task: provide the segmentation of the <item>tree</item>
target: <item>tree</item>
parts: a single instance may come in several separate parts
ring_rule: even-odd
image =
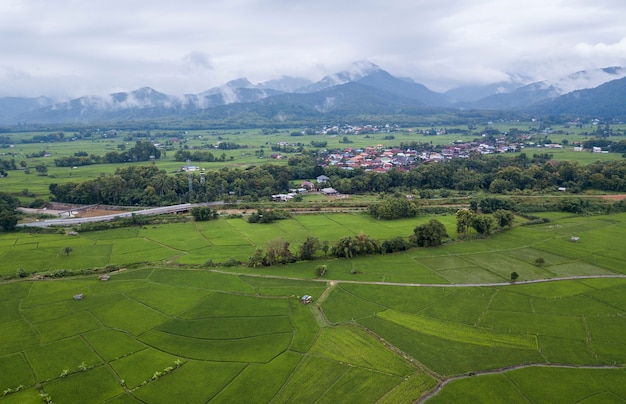
[[[306,238],[306,239],[300,247],[300,258],[303,260],[313,260],[316,252],[321,249],[321,243],[318,238],[310,236]]]
[[[510,274],[510,278],[511,282],[515,282],[519,277],[520,276],[516,273],[518,272],[513,272]]]
[[[46,176],[48,171],[48,167],[44,164],[43,163],[38,165],[35,168],[39,176]]]
[[[403,251],[407,250],[411,248],[411,244],[404,238],[400,236],[391,239],[382,241],[382,249],[384,253],[391,253],[399,251]]]
[[[350,258],[356,255],[379,254],[383,251],[381,245],[377,240],[372,239],[367,235],[362,233],[355,237],[349,236],[339,239],[332,248],[332,254],[337,257],[341,257]]]
[[[325,256],[327,256],[330,248],[329,242],[328,241],[324,241],[322,244],[321,248],[324,253]]]
[[[541,257],[539,257],[535,259],[535,265],[538,266],[543,266],[545,263],[545,259]]]
[[[259,248],[255,249],[255,250],[253,255],[249,257],[248,262],[248,267],[250,267],[254,268],[262,266],[264,263],[263,250]]]
[[[350,236],[346,236],[338,240],[332,248],[332,254],[337,257],[341,257],[350,258],[357,254],[358,248],[355,241],[354,237]]]
[[[73,252],[73,248],[69,246],[68,246],[63,249],[63,250],[66,255],[69,255],[72,250]]]
[[[508,227],[512,227],[514,220],[514,215],[511,211],[499,209],[494,213],[494,217],[496,220],[498,227],[503,228]]]
[[[191,214],[195,221],[206,221],[217,218],[217,211],[213,211],[209,206],[196,206],[191,209]]]
[[[413,217],[417,215],[418,209],[414,203],[403,197],[390,197],[380,202],[371,204],[368,208],[370,215],[378,219],[384,219],[388,220],[406,217]]]
[[[8,193],[0,192],[0,228],[4,231],[10,231],[14,230],[18,222],[18,213],[16,210],[20,203],[19,199],[15,197]]]
[[[268,265],[273,265],[279,263],[287,263],[292,261],[293,256],[289,248],[290,243],[281,238],[277,238],[268,242],[267,245],[265,260]]]
[[[382,250],[380,243],[376,240],[371,238],[367,235],[361,232],[356,238],[357,244],[357,253],[361,255],[372,254],[381,254]]]
[[[476,215],[472,221],[472,227],[480,234],[486,236],[490,234],[494,225],[494,221],[493,217],[486,215]]]
[[[15,229],[18,222],[18,214],[13,211],[8,210],[0,211],[0,226],[3,231],[11,231]]]
[[[327,265],[318,265],[316,268],[316,273],[317,277],[322,277],[326,275],[327,271]]]
[[[470,209],[465,208],[457,211],[456,216],[457,223],[456,230],[459,237],[463,237],[467,236],[468,231],[471,227],[473,219],[475,215]]]
[[[439,221],[435,219],[431,219],[427,224],[423,224],[414,228],[414,233],[411,237],[411,241],[416,245],[422,247],[436,246],[441,245],[444,237],[448,237],[448,235],[444,225]]]

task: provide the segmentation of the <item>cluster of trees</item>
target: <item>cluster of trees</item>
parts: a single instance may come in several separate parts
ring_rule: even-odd
[[[263,210],[259,208],[255,213],[251,214],[248,218],[248,223],[272,223],[278,220],[282,220],[291,217],[289,211],[281,209],[267,209]]]
[[[456,228],[458,236],[462,238],[467,237],[469,230],[474,229],[477,233],[485,236],[490,234],[496,226],[501,229],[512,227],[515,217],[512,211],[499,209],[494,212],[492,216],[485,214],[479,214],[469,209],[459,209],[456,214]]]
[[[10,170],[16,170],[17,168],[15,161],[15,159],[11,159],[9,160],[0,160],[0,177],[3,177],[8,175],[7,171]]]
[[[222,154],[223,158],[220,160],[216,159],[213,153],[207,150],[197,150],[193,151],[185,150],[178,150],[174,155],[174,160],[182,162],[189,160],[196,161],[205,162],[224,161],[226,156],[225,154]]]
[[[394,195],[394,196],[386,198],[382,201],[370,204],[368,208],[368,213],[373,217],[377,219],[391,220],[394,219],[412,217],[416,216],[419,210],[417,204],[410,200],[400,195]]]
[[[155,206],[179,203],[182,190],[186,186],[184,176],[177,177],[169,176],[164,170],[160,170],[154,166],[128,166],[117,169],[113,175],[99,177],[76,183],[70,182],[61,184],[53,183],[49,185],[49,189],[54,199],[61,202],[85,204],[94,204],[99,203],[113,205],[133,206],[134,205]]]
[[[591,149],[594,147],[599,147],[605,150],[617,153],[622,153],[622,154],[626,153],[626,140],[613,141],[606,139],[592,139],[582,142],[584,149]]]
[[[435,219],[431,219],[428,223],[415,227],[414,232],[410,237],[410,241],[415,245],[421,247],[429,247],[441,245],[444,238],[448,236],[445,226],[439,221]]]
[[[379,254],[383,252],[381,243],[377,240],[371,238],[367,235],[362,233],[356,236],[347,236],[336,241],[331,250],[333,256],[340,258],[349,258],[360,255]]]
[[[208,206],[196,206],[191,208],[190,212],[195,221],[208,221],[213,219],[217,219],[219,215],[217,210],[213,210]]]
[[[16,226],[19,219],[19,215],[16,209],[19,206],[20,202],[17,198],[8,193],[0,192],[0,229],[3,231],[9,231],[14,230]]]
[[[288,165],[265,164],[261,166],[244,169],[234,169],[224,168],[206,173],[205,182],[201,182],[199,174],[194,174],[192,178],[192,191],[190,195],[187,173],[179,173],[170,175],[154,166],[138,166],[118,168],[113,175],[106,175],[80,182],[70,182],[62,184],[53,183],[48,187],[55,201],[70,203],[89,204],[160,206],[184,202],[203,202],[245,197],[249,200],[258,200],[290,189],[289,181],[295,178],[313,178],[321,172],[316,165],[309,165],[311,159],[304,156],[300,156],[293,161],[289,161]]]
[[[103,156],[98,156],[93,154],[89,155],[85,152],[79,152],[71,156],[62,157],[54,160],[55,166],[60,167],[68,167],[108,163],[117,163],[147,161],[154,159],[159,159],[161,155],[160,151],[152,142],[146,141],[137,141],[135,146],[126,151],[120,152],[114,151],[108,152]]]
[[[570,161],[546,161],[546,155],[537,155],[530,159],[526,154],[522,153],[514,158],[503,156],[477,156],[467,159],[454,159],[439,163],[424,164],[405,172],[393,169],[386,173],[366,172],[362,170],[345,170],[335,167],[326,167],[325,172],[334,188],[343,193],[383,192],[406,191],[425,189],[450,189],[470,191],[482,190],[498,194],[522,191],[539,191],[554,190],[558,187],[566,187],[571,193],[591,189],[622,192],[626,191],[626,160],[599,162],[583,165]]]
[[[216,146],[210,145],[208,146],[210,147],[214,147],[220,150],[231,150],[243,148],[248,147],[243,145],[237,144],[233,142],[221,141],[223,142],[219,142]]]
[[[388,240],[380,241],[362,233],[356,236],[344,236],[332,244],[321,241],[315,237],[309,236],[298,248],[295,254],[290,250],[290,243],[281,238],[274,239],[268,242],[265,250],[257,248],[254,253],[248,260],[248,267],[261,267],[294,262],[298,260],[313,260],[323,257],[330,255],[337,258],[349,258],[366,255],[391,253],[399,251],[404,251],[415,246],[428,247],[441,245],[448,235],[444,225],[434,218],[429,223],[417,226],[408,238],[399,236]]]

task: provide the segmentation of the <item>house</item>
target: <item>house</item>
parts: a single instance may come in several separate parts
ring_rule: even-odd
[[[329,179],[330,178],[324,175],[321,175],[316,178],[317,182],[317,183],[321,184],[325,184]]]
[[[324,188],[320,191],[325,195],[334,195],[338,194],[338,191],[330,187],[326,188]]]
[[[301,187],[305,189],[310,190],[315,188],[313,183],[312,183],[308,181],[304,181],[301,183]]]
[[[301,297],[300,301],[304,304],[308,304],[312,302],[312,297],[309,295],[305,295]]]

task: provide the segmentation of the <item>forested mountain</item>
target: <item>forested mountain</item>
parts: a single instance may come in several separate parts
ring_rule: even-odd
[[[286,77],[257,84],[241,78],[197,94],[168,95],[147,87],[133,91],[116,93],[105,96],[86,96],[63,102],[54,102],[48,98],[0,98],[0,124],[33,123],[83,123],[140,121],[160,119],[207,119],[213,121],[222,120],[240,125],[254,122],[255,126],[275,123],[302,122],[316,122],[340,119],[344,121],[393,115],[400,121],[406,118],[444,112],[452,113],[464,110],[488,110],[522,112],[578,115],[582,117],[626,120],[626,103],[619,102],[624,93],[623,78],[626,74],[626,69],[617,67],[580,72],[553,82],[544,81],[522,85],[524,78],[511,75],[511,81],[479,87],[454,89],[444,94],[438,93],[410,79],[396,77],[377,66],[367,62],[358,62],[348,70],[327,76],[315,83],[300,78]],[[459,98],[467,101],[455,103]]]
[[[606,119],[613,119],[624,120],[626,117],[626,77],[603,84],[596,88],[576,91],[569,93],[550,101],[536,106],[530,110],[551,114],[566,114],[578,116],[591,116],[602,117]]]

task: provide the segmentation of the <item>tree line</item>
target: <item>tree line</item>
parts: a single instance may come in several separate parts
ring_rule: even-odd
[[[599,162],[581,166],[578,162],[548,160],[545,155],[535,155],[531,158],[523,153],[512,158],[505,156],[476,156],[465,159],[454,159],[438,163],[425,163],[407,171],[393,169],[385,173],[366,171],[362,169],[346,170],[336,167],[321,167],[311,152],[289,158],[287,165],[266,164],[240,169],[224,168],[208,171],[203,179],[195,172],[192,177],[192,190],[190,194],[187,174],[170,175],[155,167],[119,167],[113,175],[103,176],[78,183],[50,184],[50,190],[55,200],[62,202],[157,206],[178,203],[182,201],[201,202],[221,200],[228,196],[249,201],[263,200],[274,194],[287,191],[293,181],[309,179],[324,174],[330,178],[328,185],[340,192],[349,194],[370,193],[408,193],[419,194],[421,190],[487,191],[493,194],[507,194],[521,192],[539,192],[554,191],[562,186],[571,194],[591,189],[605,191],[626,192],[626,160]],[[375,216],[387,217],[384,206],[377,206]],[[400,208],[411,211],[412,206],[405,204]]]
[[[297,248],[297,252],[292,252],[289,242],[281,238],[274,239],[266,243],[265,249],[257,248],[246,264],[250,267],[259,267],[290,263],[300,260],[313,260],[330,256],[337,258],[350,258],[358,256],[393,253],[407,250],[413,247],[435,247],[441,245],[450,237],[444,224],[436,219],[432,219],[426,223],[416,226],[411,234],[407,237],[398,236],[391,239],[381,241],[362,233],[356,236],[344,236],[333,243],[321,242],[318,238],[311,236],[307,237]],[[489,235],[495,230],[501,231],[512,227],[515,217],[511,211],[499,210],[492,215],[482,214],[466,209],[461,209],[456,212],[458,238],[467,238],[470,229],[474,229],[476,233],[484,237]]]
[[[137,141],[134,147],[126,151],[119,152],[117,151],[111,151],[106,153],[102,156],[91,154],[89,155],[85,152],[77,152],[72,156],[61,157],[54,160],[55,167],[70,167],[97,164],[134,162],[149,161],[153,159],[159,159],[161,155],[160,151],[152,142],[146,141]]]

